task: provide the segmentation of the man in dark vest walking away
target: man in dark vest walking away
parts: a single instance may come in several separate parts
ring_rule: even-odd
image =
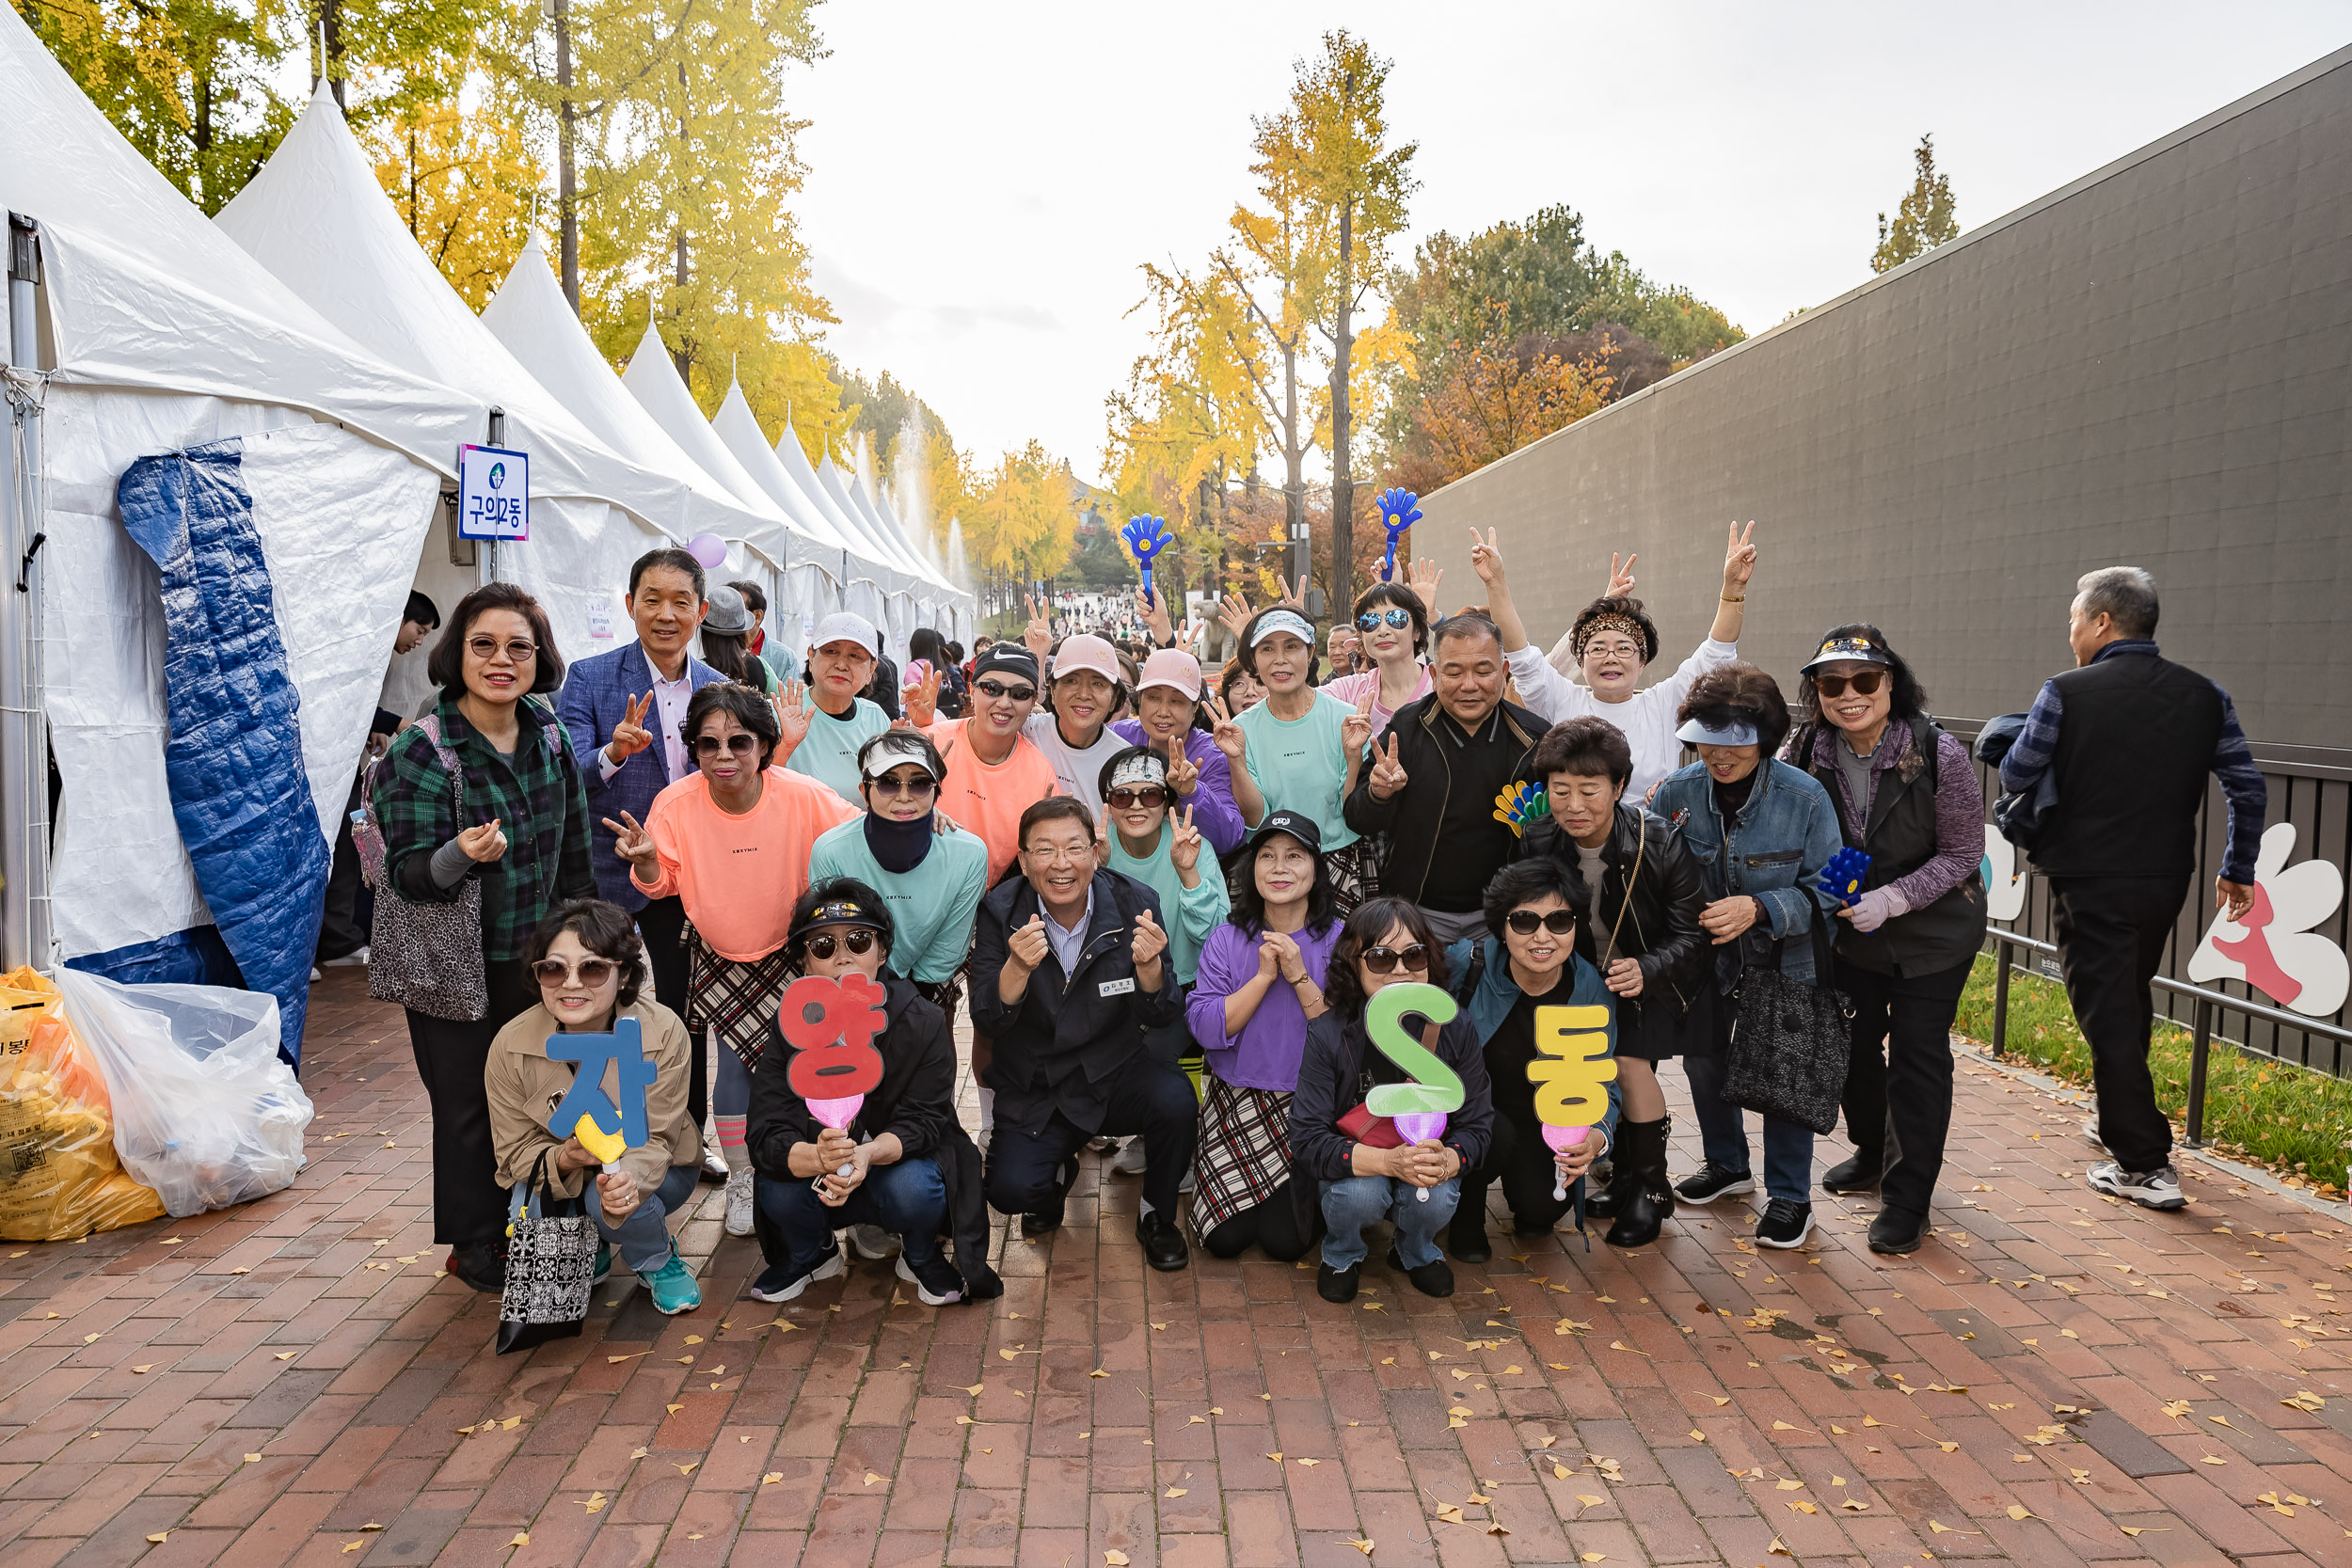
[[[2155,1209],[2179,1209],[2185,1201],[2171,1161],[2171,1127],[2156,1104],[2147,1059],[2153,1015],[2151,986],[2182,911],[2196,863],[2195,825],[2208,772],[2217,779],[2228,805],[2227,845],[2217,881],[2217,902],[2237,919],[2249,909],[2267,794],[2228,695],[2209,678],[2161,657],[2154,640],[2159,602],[2152,575],[2137,567],[2107,567],[2080,578],[2068,635],[2078,666],[2045,682],[1999,772],[2005,790],[2032,791],[2048,771],[2058,795],[2030,855],[2050,884],[2063,979],[2079,1026],[2093,1053],[2099,1138],[2111,1157],[2086,1173],[2092,1189]]]

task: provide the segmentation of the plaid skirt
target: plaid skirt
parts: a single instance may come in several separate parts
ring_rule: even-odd
[[[686,1022],[691,1029],[706,1029],[736,1055],[747,1070],[756,1070],[785,989],[802,974],[784,947],[759,959],[741,963],[716,955],[691,927],[688,935],[690,954],[689,993]]]
[[[1267,1202],[1279,1187],[1291,1179],[1291,1157],[1288,1132],[1292,1093],[1231,1085],[1213,1074],[1207,1075],[1195,1165],[1196,1190],[1190,1215],[1197,1233],[1202,1238],[1226,1221]]]

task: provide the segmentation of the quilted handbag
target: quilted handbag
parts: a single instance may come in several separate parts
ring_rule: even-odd
[[[482,929],[482,891],[476,876],[465,877],[451,902],[413,901],[402,895],[389,871],[384,835],[376,813],[373,788],[378,763],[372,763],[362,791],[364,819],[354,829],[354,842],[375,896],[368,968],[370,995],[444,1021],[473,1022],[485,1018],[488,1005]],[[455,821],[465,821],[465,782],[462,765],[441,736],[437,716],[429,716],[415,722],[432,743],[442,767],[453,776]]]
[[[550,1340],[579,1336],[587,1313],[599,1239],[599,1228],[580,1199],[547,1199],[544,1195],[546,1152],[542,1152],[530,1178],[514,1189],[511,1200],[507,1260],[496,1349],[499,1354],[525,1351]]]
[[[1776,962],[1782,943],[1775,943],[1772,966],[1745,968],[1737,985],[1735,1022],[1725,1053],[1722,1097],[1728,1103],[1806,1127],[1819,1135],[1835,1130],[1851,1059],[1851,1003],[1836,990],[1833,961],[1821,912],[1817,910],[1810,924],[1818,983],[1810,985],[1786,977]]]

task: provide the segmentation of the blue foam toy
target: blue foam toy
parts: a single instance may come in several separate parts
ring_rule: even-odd
[[[1396,554],[1401,535],[1422,517],[1416,494],[1401,487],[1392,487],[1376,498],[1387,532],[1387,548],[1381,570],[1382,581],[1394,581]]]
[[[548,1059],[581,1064],[569,1091],[547,1120],[549,1132],[558,1138],[568,1138],[583,1116],[607,1134],[617,1132],[630,1148],[643,1146],[649,1137],[646,1093],[657,1078],[657,1066],[644,1055],[640,1021],[624,1016],[610,1034],[555,1033],[548,1040]],[[607,1064],[616,1064],[620,1100],[617,1107],[600,1086]]]
[[[1174,535],[1169,531],[1163,516],[1138,515],[1129,519],[1120,529],[1120,537],[1127,545],[1139,565],[1143,591],[1148,603],[1155,603],[1152,582],[1152,559],[1174,541]]]
[[[1856,901],[1873,858],[1864,851],[1847,847],[1833,855],[1820,873],[1817,886],[1845,907],[1852,907]]]

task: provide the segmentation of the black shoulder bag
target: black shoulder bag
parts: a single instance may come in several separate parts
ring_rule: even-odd
[[[1826,934],[1826,914],[1816,906],[1809,926],[1817,979],[1811,986],[1783,974],[1778,958],[1788,939],[1774,942],[1772,966],[1744,968],[1737,984],[1735,1022],[1725,1051],[1722,1098],[1730,1104],[1808,1128],[1817,1134],[1830,1133],[1836,1125],[1851,1057],[1851,1002],[1836,990],[1832,946]]]

